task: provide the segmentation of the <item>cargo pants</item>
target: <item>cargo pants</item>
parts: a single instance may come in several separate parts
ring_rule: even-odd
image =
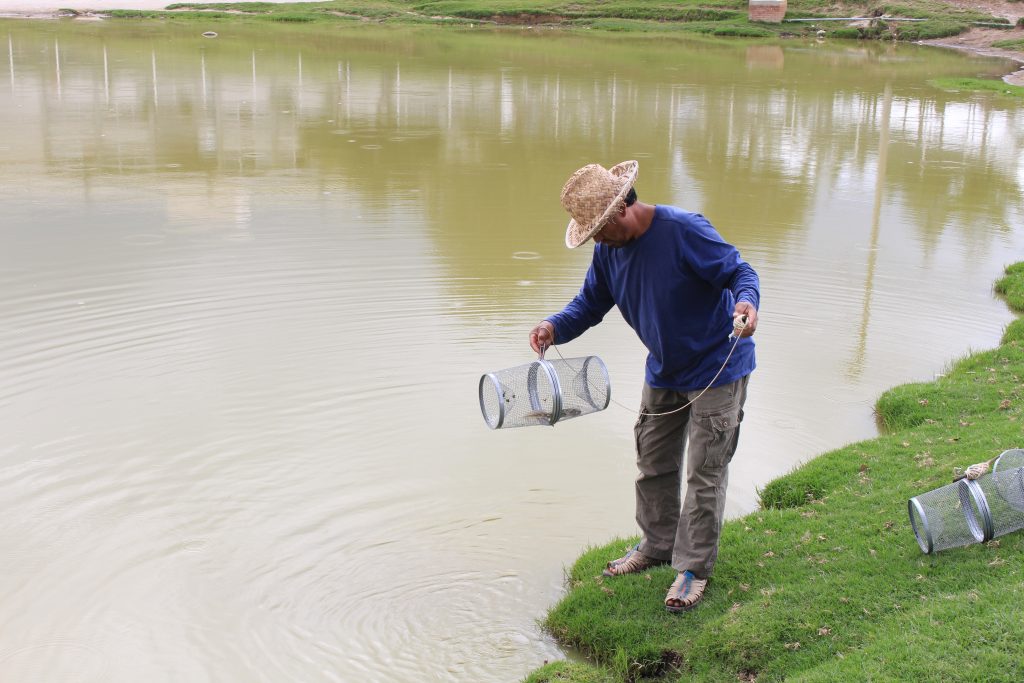
[[[701,391],[681,392],[644,386],[640,414],[634,428],[639,473],[636,482],[636,520],[643,534],[640,550],[644,555],[668,562],[679,572],[689,570],[698,578],[706,579],[712,572],[717,556],[724,511],[729,464],[736,450],[749,379],[749,375],[729,384],[709,389],[690,406],[678,412],[663,416],[649,415],[675,410],[698,395]],[[680,506],[681,472],[686,451],[686,494]]]

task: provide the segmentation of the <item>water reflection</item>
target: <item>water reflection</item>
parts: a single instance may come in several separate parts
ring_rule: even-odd
[[[848,365],[848,375],[855,380],[863,371],[867,343],[872,297],[879,244],[880,218],[888,168],[889,136],[892,99],[892,87],[888,81],[885,85],[880,118],[877,167],[871,218],[871,229],[867,253],[867,264],[863,298],[863,308],[858,332],[855,358]]]
[[[238,44],[190,37],[148,49],[146,70],[139,68],[140,47],[129,41],[111,67],[108,46],[91,37],[72,34],[62,58],[59,38],[54,38],[50,65],[40,65],[37,54],[15,55],[13,32],[8,35],[12,95],[19,86],[39,93],[37,109],[47,164],[58,173],[73,167],[85,176],[106,172],[209,171],[242,176],[285,167],[339,173],[373,191],[393,184],[396,191],[433,186],[466,168],[458,184],[471,197],[506,185],[479,171],[529,167],[530,196],[542,197],[564,175],[565,151],[587,146],[591,157],[610,158],[622,134],[633,157],[647,157],[644,190],[649,197],[697,195],[706,214],[729,217],[741,237],[785,238],[778,230],[756,230],[766,215],[783,227],[805,224],[817,186],[845,184],[847,175],[872,173],[878,151],[869,130],[878,125],[878,94],[868,85],[888,68],[900,68],[901,83],[918,91],[927,76],[965,67],[950,58],[894,65],[885,51],[863,49],[832,52],[812,79],[800,79],[805,60],[821,66],[818,54],[796,53],[785,66],[777,45],[699,52],[683,67],[640,72],[633,45],[613,45],[601,62],[619,68],[607,76],[567,59],[552,73],[535,74],[501,59],[435,68],[438,49],[408,58],[403,82],[402,55],[388,57],[375,53],[341,61],[311,47],[304,73],[302,50],[285,55],[286,45],[266,56],[265,72],[254,49],[241,56]],[[1014,111],[1000,112],[964,97],[930,90],[928,99],[898,96],[893,186],[917,212],[926,207],[924,228],[938,230],[937,217],[953,213],[965,221],[990,205],[1014,206],[1004,199],[1016,190]],[[779,76],[767,79],[763,70],[735,70],[740,55],[749,64],[769,63]],[[428,156],[450,172],[434,174],[421,161]],[[469,140],[451,131],[490,130]],[[988,141],[993,135],[1012,141],[994,150]],[[26,62],[22,80],[14,76],[17,61]],[[509,62],[519,62],[531,56],[521,48]],[[102,78],[103,108],[93,84]],[[80,141],[71,147],[54,143],[73,137]],[[935,182],[947,182],[943,192],[935,193]],[[925,174],[930,165],[948,172]],[[74,70],[62,75],[64,61]]]
[[[564,250],[558,190],[568,173],[587,161],[641,160],[640,197],[703,211],[761,272],[764,291],[758,370],[731,490],[730,515],[753,509],[756,487],[823,449],[874,435],[871,401],[891,383],[928,378],[964,350],[991,346],[1010,315],[990,294],[990,281],[1021,253],[1022,111],[994,100],[929,88],[932,76],[1000,74],[1001,64],[907,46],[748,45],[508,32],[223,27],[209,40],[198,26],[5,22],[10,89],[0,95],[0,288],[0,416],[9,437],[0,447],[0,498],[11,513],[0,537],[8,551],[2,631],[21,634],[0,651],[0,678],[39,678],[76,669],[112,680],[159,680],[172,670],[187,678],[322,680],[514,680],[560,651],[534,624],[561,592],[562,568],[586,545],[633,532],[631,412],[615,409],[551,429],[488,433],[474,404],[478,374],[526,361],[525,330],[577,291],[589,250]],[[615,314],[565,352],[600,355],[609,366],[617,402],[637,403],[644,351]],[[922,344],[921,313],[942,306]]]

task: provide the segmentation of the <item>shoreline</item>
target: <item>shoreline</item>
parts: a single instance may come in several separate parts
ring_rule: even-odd
[[[996,29],[986,29],[974,28],[960,35],[930,40],[918,41],[916,44],[957,50],[983,57],[1003,58],[1014,62],[1018,65],[1016,70],[1004,76],[1003,81],[1011,85],[1024,86],[1024,52],[1015,51],[992,47],[991,42],[1007,37],[1007,31]],[[1016,29],[1013,33],[1024,33]]]
[[[897,385],[883,392],[875,404],[886,430],[878,437],[824,452],[762,489],[762,509],[724,524],[714,586],[697,610],[666,618],[657,586],[668,586],[676,572],[665,566],[608,581],[600,575],[605,562],[638,540],[620,539],[586,550],[568,571],[567,592],[543,622],[559,641],[588,654],[587,662],[553,661],[531,673],[524,683],[604,683],[660,677],[664,680],[782,680],[794,675],[804,681],[867,680],[944,680],[1018,683],[1019,671],[1005,663],[1021,661],[1024,625],[1015,610],[1024,587],[1020,571],[1024,534],[1007,532],[986,543],[981,538],[929,556],[906,515],[908,499],[948,485],[956,469],[1022,446],[1020,378],[1024,362],[1024,262],[1007,266],[992,288],[1017,317],[1007,325],[996,347],[958,358],[947,373],[930,382]]]
[[[178,12],[166,9],[171,4],[165,0],[62,0],[58,6],[51,0],[0,0],[0,19],[64,20],[81,21],[102,21],[112,18],[108,13],[118,10]],[[915,44],[953,49],[983,57],[1003,58],[1019,65],[1017,69],[1003,76],[1002,80],[1010,85],[1024,86],[1024,52],[992,47],[992,43],[1013,34],[1024,35],[1024,28],[1004,30],[975,27],[959,35],[942,38],[914,41]],[[1016,10],[993,12],[1015,22],[1024,12]],[[501,23],[509,24],[537,25],[536,17],[523,17],[521,21],[507,20]],[[300,4],[290,0],[263,0],[269,4]],[[316,0],[310,0],[308,4],[312,6],[317,4]],[[181,14],[197,11],[186,9]]]

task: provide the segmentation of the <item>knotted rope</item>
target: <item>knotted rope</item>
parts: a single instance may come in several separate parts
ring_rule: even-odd
[[[954,482],[962,479],[977,480],[990,471],[991,468],[999,458],[999,455],[987,461],[974,464],[964,469],[958,467],[954,469]]]

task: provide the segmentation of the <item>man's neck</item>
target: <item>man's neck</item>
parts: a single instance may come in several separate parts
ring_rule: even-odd
[[[634,237],[638,237],[644,234],[650,226],[653,221],[655,210],[655,206],[639,202],[635,202],[630,208],[631,216],[635,234]]]

